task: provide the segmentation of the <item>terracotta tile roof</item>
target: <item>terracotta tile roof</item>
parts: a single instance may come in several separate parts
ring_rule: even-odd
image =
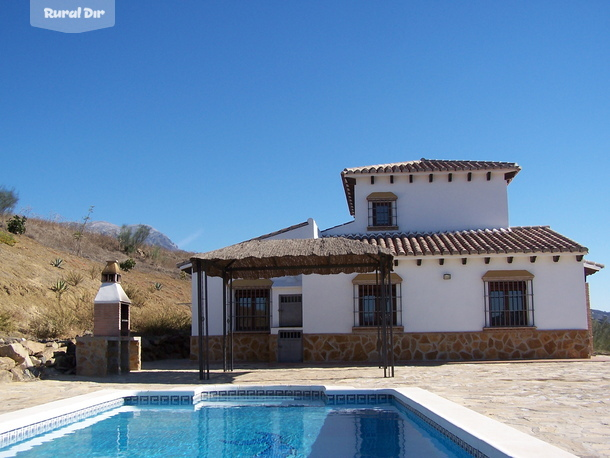
[[[393,173],[415,173],[422,172],[427,173],[445,171],[449,172],[456,171],[466,171],[485,170],[504,169],[519,172],[521,169],[517,163],[490,161],[472,161],[450,160],[435,160],[422,158],[422,159],[413,161],[349,168],[344,169],[341,175],[360,174]]]
[[[348,168],[344,169],[341,174],[349,209],[352,216],[355,214],[354,197],[355,175],[369,174],[410,174],[440,172],[471,171],[492,170],[506,170],[505,178],[508,184],[521,169],[518,164],[509,162],[487,161],[438,160],[429,159],[421,158],[423,159],[413,161]]]
[[[564,253],[568,252],[581,253],[588,253],[587,248],[554,231],[547,226],[529,226],[527,227],[514,227],[503,229],[489,229],[434,233],[417,234],[409,233],[353,234],[330,237],[342,237],[361,241],[368,244],[389,248],[394,256],[447,256],[481,254],[519,253]]]

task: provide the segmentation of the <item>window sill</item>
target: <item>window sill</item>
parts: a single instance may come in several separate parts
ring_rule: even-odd
[[[520,330],[524,329],[535,330],[538,328],[535,326],[496,326],[492,327],[483,327],[483,331],[494,331],[499,330],[503,331],[510,330]]]
[[[233,330],[233,334],[270,334],[270,330],[251,330],[253,331],[242,330],[236,331],[238,330],[234,331]]]
[[[377,333],[380,327],[376,326],[357,326],[359,327],[354,326],[353,328],[352,326],[352,333]],[[404,333],[404,326],[393,326],[392,328],[392,332],[397,333]]]
[[[367,231],[396,231],[398,230],[398,226],[368,226],[367,229]]]

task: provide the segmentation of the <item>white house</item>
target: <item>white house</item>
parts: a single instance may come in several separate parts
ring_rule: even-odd
[[[388,248],[394,256],[391,278],[392,304],[392,350],[396,361],[425,360],[429,361],[552,358],[588,358],[592,350],[586,277],[604,266],[583,260],[588,249],[545,226],[509,227],[507,188],[521,168],[513,162],[423,160],[345,169],[341,174],[352,221],[321,231],[312,219],[256,239],[308,239],[341,237]],[[253,280],[232,279],[224,292],[228,305],[223,311],[223,280],[213,276],[206,282],[208,353],[210,360],[221,360],[229,345],[234,361],[324,362],[377,361],[379,357],[378,339],[380,316],[378,276],[373,272],[329,275],[305,275]],[[201,285],[201,277],[193,272],[193,318],[192,357],[198,355],[198,298],[206,294]],[[181,268],[191,270],[193,260]]]

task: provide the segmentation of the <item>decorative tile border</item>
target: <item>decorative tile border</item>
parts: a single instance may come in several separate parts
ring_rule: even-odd
[[[0,449],[21,441],[52,430],[103,412],[115,408],[120,407],[125,404],[123,398],[119,398],[114,400],[105,402],[69,413],[31,424],[27,426],[4,432],[0,434]]]
[[[327,394],[327,405],[351,405],[366,404],[370,405],[389,404],[394,397],[388,394],[368,393],[344,393],[340,394]]]
[[[199,396],[195,396],[196,401],[218,400],[216,398],[245,398],[260,399],[264,397],[268,398],[289,397],[295,400],[302,400],[325,401],[326,397],[325,392],[320,390],[292,389],[284,389],[278,388],[268,389],[264,389],[254,388],[256,389],[214,390],[201,392]]]
[[[159,394],[155,395],[141,395],[124,397],[125,405],[134,406],[174,406],[193,405],[194,396],[190,395],[176,395]]]
[[[393,396],[389,396],[392,398],[392,404],[396,406],[398,410],[421,427],[434,429],[439,433],[441,442],[445,442],[458,447],[465,452],[465,456],[477,458],[488,458],[488,456],[467,443],[463,440],[423,414],[419,411],[410,406],[403,403]]]

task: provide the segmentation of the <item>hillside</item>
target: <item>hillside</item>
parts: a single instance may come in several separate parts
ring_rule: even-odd
[[[151,230],[146,240],[146,243],[172,251],[179,251],[179,247],[174,243],[164,234],[150,226],[144,225]],[[102,221],[92,221],[87,224],[87,229],[91,232],[99,233],[105,235],[116,238],[120,232],[121,227],[115,224]],[[135,229],[140,225],[127,225],[126,227],[130,229]]]
[[[592,317],[594,320],[603,321],[604,319],[610,321],[610,312],[592,309],[591,311]]]
[[[129,257],[118,250],[118,243],[115,238],[85,231],[79,243],[75,238],[73,229],[68,226],[43,220],[31,219],[27,221],[27,232],[23,235],[13,235],[16,242],[13,246],[0,242],[0,335],[23,336],[42,338],[73,337],[92,330],[93,300],[100,285],[101,271],[107,260],[125,260]],[[189,258],[190,253],[162,249],[158,247],[145,246],[131,257],[137,262],[135,268],[128,272],[122,272],[122,285],[132,302],[132,330],[137,333],[150,335],[184,331],[190,329],[190,279],[176,268],[176,263]]]

